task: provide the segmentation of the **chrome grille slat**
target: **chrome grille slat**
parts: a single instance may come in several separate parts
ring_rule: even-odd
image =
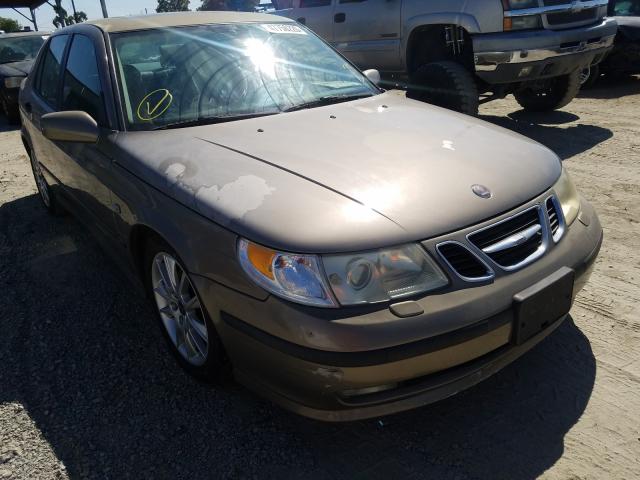
[[[546,249],[545,235],[548,229],[547,221],[538,205],[488,227],[468,235],[468,240],[502,268],[509,271],[518,269],[534,261],[543,255]]]

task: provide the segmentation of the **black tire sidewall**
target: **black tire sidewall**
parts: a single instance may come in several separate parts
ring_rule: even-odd
[[[180,353],[173,343],[165,327],[156,303],[153,289],[151,273],[153,260],[158,253],[163,252],[169,254],[175,258],[185,273],[189,275],[184,263],[176,251],[167,242],[156,236],[152,236],[147,240],[144,252],[143,266],[144,270],[143,275],[145,290],[156,320],[157,325],[165,340],[167,348],[182,368],[194,378],[208,383],[221,384],[231,379],[231,366],[213,322],[194,283],[190,278],[194,290],[200,301],[207,329],[208,341],[208,348],[207,359],[203,365],[197,366],[190,364]]]
[[[478,91],[474,76],[461,65],[453,61],[432,62],[420,66],[412,76],[407,94],[409,98],[425,102],[472,116],[478,116],[479,98]]]
[[[2,102],[2,113],[4,114],[8,124],[12,125],[16,125],[20,123],[19,112],[17,108],[13,109],[7,104],[5,99],[2,99],[1,104]]]
[[[524,88],[514,94],[516,100],[525,111],[539,112],[552,111],[562,108],[570,103],[576,96],[581,88],[580,79],[580,74],[581,70],[576,70],[570,74],[550,79],[550,84],[545,90],[538,90],[524,86]]]

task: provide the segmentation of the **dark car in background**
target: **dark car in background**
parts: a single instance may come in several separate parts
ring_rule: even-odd
[[[612,0],[609,6],[610,10],[609,14],[615,17],[619,26],[618,33],[616,37],[613,50],[600,67],[601,73],[626,74],[640,74],[640,0]]]
[[[583,71],[581,80],[584,87],[592,86],[602,75],[617,77],[640,74],[640,0],[610,0],[608,15],[615,18],[618,24],[618,29],[613,48],[607,57],[598,65],[594,65]]]
[[[18,99],[20,85],[23,79],[27,76],[40,49],[48,35],[42,32],[22,32],[5,34],[0,37],[0,106],[9,123],[14,124],[19,123]]]

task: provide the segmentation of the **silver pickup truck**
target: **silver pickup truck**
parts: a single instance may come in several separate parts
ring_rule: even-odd
[[[387,85],[404,85],[411,97],[470,114],[478,114],[478,104],[513,93],[523,109],[536,111],[548,111],[566,106],[580,90],[580,71],[600,62],[612,46],[617,27],[615,20],[606,18],[608,0],[276,0],[276,14],[292,18],[312,29],[362,69],[378,69]]]

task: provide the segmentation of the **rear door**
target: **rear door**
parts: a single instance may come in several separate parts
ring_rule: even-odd
[[[58,164],[54,161],[55,153],[54,145],[42,135],[40,122],[43,115],[55,111],[58,107],[59,93],[63,69],[63,62],[70,35],[58,35],[53,37],[43,48],[42,56],[37,65],[31,89],[27,89],[28,94],[22,103],[23,113],[26,118],[25,127],[28,131],[32,149],[36,159],[44,167],[43,171],[51,185],[57,184],[62,173]]]
[[[337,49],[362,69],[374,68],[384,71],[402,70],[400,58],[401,0],[337,0],[334,12],[333,42]]]
[[[321,37],[328,42],[333,42],[333,20],[334,0],[295,0],[293,8],[287,12],[287,16],[294,19],[310,28]]]

